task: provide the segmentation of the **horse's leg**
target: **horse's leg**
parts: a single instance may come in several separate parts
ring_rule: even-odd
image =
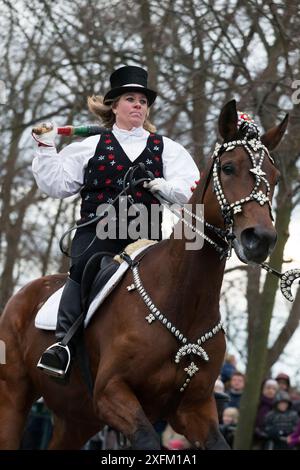
[[[104,390],[100,392],[96,384],[94,395],[94,402],[97,415],[101,421],[106,423],[126,436],[131,443],[132,449],[137,450],[156,450],[160,449],[160,444],[158,436],[150,422],[147,418],[136,396],[124,382],[115,380],[111,380],[106,386]]]
[[[175,417],[170,418],[170,424],[177,432],[183,434],[194,447],[204,450],[230,450],[230,448],[220,431],[215,401],[213,397],[200,404],[198,403],[184,407],[184,401],[177,411]]]
[[[0,380],[0,419],[1,423],[0,428],[0,450],[14,450],[19,449],[28,413],[35,399],[28,386],[22,383],[15,383],[11,384],[7,383],[3,380]]]
[[[101,426],[92,428],[88,426],[86,422],[81,422],[68,420],[55,416],[54,415],[53,432],[52,437],[48,446],[48,450],[78,450],[82,448],[86,442],[100,430]]]

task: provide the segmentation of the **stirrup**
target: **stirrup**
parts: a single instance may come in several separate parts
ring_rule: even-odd
[[[68,345],[63,345],[59,342],[54,344],[53,344],[44,351],[37,364],[37,368],[41,370],[48,375],[58,378],[63,379],[65,379],[69,369],[71,361],[71,353],[69,348]],[[59,369],[55,367],[47,365],[42,363],[42,358],[45,353],[49,350],[51,350],[51,349],[56,346],[57,346],[63,349],[67,352],[68,358],[67,364],[65,368],[66,369]]]

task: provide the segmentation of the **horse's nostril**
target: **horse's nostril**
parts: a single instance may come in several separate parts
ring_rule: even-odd
[[[241,234],[241,241],[246,255],[248,259],[258,262],[263,261],[268,255],[272,250],[276,242],[276,232],[273,230],[266,230],[258,226],[251,228],[245,229]]]
[[[255,234],[253,229],[246,229],[242,234],[242,242],[245,247],[250,250],[254,249],[258,246],[259,242],[260,239]]]

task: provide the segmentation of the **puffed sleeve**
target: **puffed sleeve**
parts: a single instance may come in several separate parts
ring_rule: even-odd
[[[32,164],[32,169],[34,177],[39,188],[48,195],[55,198],[64,198],[75,194],[79,192],[83,184],[84,178],[84,171],[90,158],[94,155],[96,147],[99,141],[99,135],[86,138],[82,141],[71,144],[67,146],[59,152],[53,147],[38,147],[35,154]]]
[[[173,200],[180,203],[186,203],[192,195],[192,189],[191,189],[200,178],[200,173],[192,157],[186,149],[181,145],[166,137],[163,137],[164,147],[162,156],[163,160],[163,171],[164,177],[168,184],[169,192],[168,196]]]

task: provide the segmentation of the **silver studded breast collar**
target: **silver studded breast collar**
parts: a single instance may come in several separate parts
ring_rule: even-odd
[[[225,334],[225,328],[222,321],[220,321],[210,330],[199,337],[195,343],[190,341],[180,332],[155,305],[143,285],[138,270],[139,261],[134,261],[124,252],[119,255],[130,265],[133,275],[133,284],[126,287],[129,292],[137,290],[150,312],[145,318],[150,325],[156,320],[160,321],[162,325],[168,329],[170,333],[174,335],[177,341],[181,344],[175,356],[175,363],[177,364],[186,356],[190,356],[190,364],[183,370],[186,372],[187,376],[184,382],[180,388],[180,391],[183,392],[190,382],[192,377],[199,371],[199,367],[195,363],[193,358],[197,356],[207,362],[209,361],[209,357],[202,344],[214,336],[222,329]]]

